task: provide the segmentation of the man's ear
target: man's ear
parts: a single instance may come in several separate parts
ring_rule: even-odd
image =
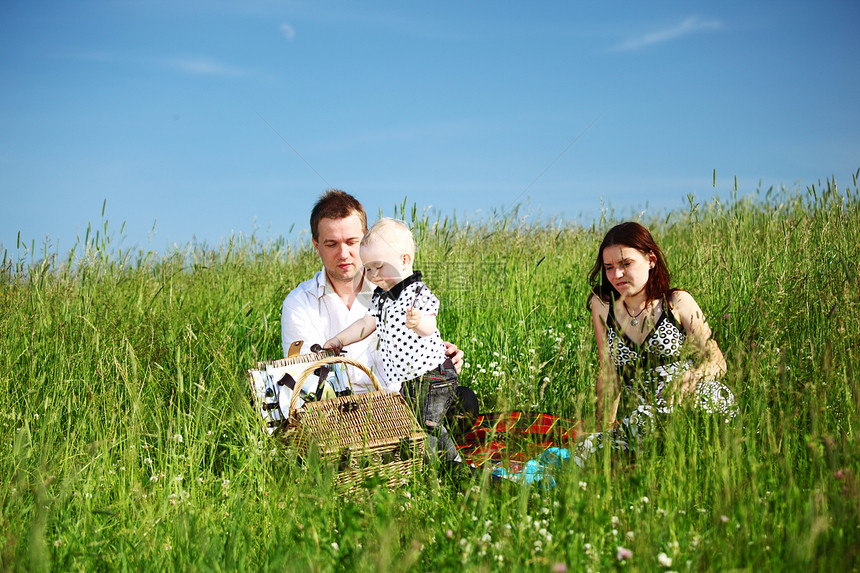
[[[319,249],[319,245],[317,240],[312,238],[312,244],[319,256],[320,254]]]

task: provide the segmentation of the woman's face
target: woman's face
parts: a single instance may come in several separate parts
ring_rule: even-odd
[[[607,278],[619,295],[626,297],[634,296],[644,291],[649,278],[649,271],[656,265],[656,256],[651,252],[646,253],[624,245],[613,245],[603,249],[602,255],[605,271]]]

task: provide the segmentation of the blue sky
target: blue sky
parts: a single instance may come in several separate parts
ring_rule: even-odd
[[[122,245],[159,251],[194,240],[214,245],[232,233],[301,239],[311,205],[324,188],[334,185],[358,196],[373,217],[405,199],[435,214],[478,217],[522,203],[522,213],[589,223],[604,203],[623,213],[681,208],[690,192],[702,199],[730,193],[736,175],[741,195],[772,186],[803,187],[832,176],[845,185],[860,164],[860,2],[447,2],[103,1],[59,2],[5,0],[0,9],[0,243],[13,256],[18,238],[65,252],[91,223],[100,226],[102,205],[116,241],[123,221]]]

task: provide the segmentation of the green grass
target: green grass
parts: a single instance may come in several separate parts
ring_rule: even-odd
[[[705,311],[730,367],[725,381],[737,394],[742,413],[731,424],[683,409],[630,460],[599,457],[559,474],[554,489],[491,486],[485,476],[455,479],[430,469],[399,490],[375,487],[349,498],[332,493],[330,469],[303,466],[265,435],[250,404],[245,370],[259,360],[280,357],[280,303],[291,289],[318,269],[320,263],[306,246],[236,236],[215,247],[190,246],[162,256],[114,248],[107,224],[86,236],[66,260],[26,248],[4,256],[0,276],[0,546],[2,570],[380,570],[729,570],[857,570],[860,551],[859,419],[860,258],[858,189],[829,182],[805,190],[757,192],[750,198],[697,203],[645,221],[663,247],[676,285],[691,291]],[[479,393],[484,411],[537,410],[579,420],[592,416],[596,355],[586,304],[586,274],[613,213],[592,228],[529,221],[515,215],[479,221],[429,220],[414,211],[406,214],[416,228],[419,250],[417,266],[443,302],[439,330],[467,352],[461,380]],[[629,559],[618,561],[618,546],[633,551]],[[657,561],[660,552],[672,561],[670,568]]]

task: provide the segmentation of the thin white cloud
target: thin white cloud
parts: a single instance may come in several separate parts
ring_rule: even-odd
[[[701,18],[697,16],[693,16],[672,27],[666,28],[642,35],[630,38],[615,47],[615,51],[633,51],[640,50],[647,47],[672,41],[701,32],[717,30],[722,29],[722,24],[719,20],[707,19]]]
[[[92,51],[90,52],[75,52],[63,54],[62,57],[75,61],[98,63],[123,63],[138,67],[141,66],[160,69],[167,68],[191,75],[221,77],[239,77],[252,75],[258,72],[258,70],[230,65],[205,56],[195,57],[142,57],[128,54],[107,52]]]
[[[232,66],[204,57],[198,58],[177,58],[169,61],[168,65],[173,68],[186,73],[195,75],[229,77],[236,77],[248,75],[253,72],[247,69]]]
[[[295,30],[293,26],[287,23],[282,23],[280,28],[285,38],[289,41],[293,41],[296,35]]]

